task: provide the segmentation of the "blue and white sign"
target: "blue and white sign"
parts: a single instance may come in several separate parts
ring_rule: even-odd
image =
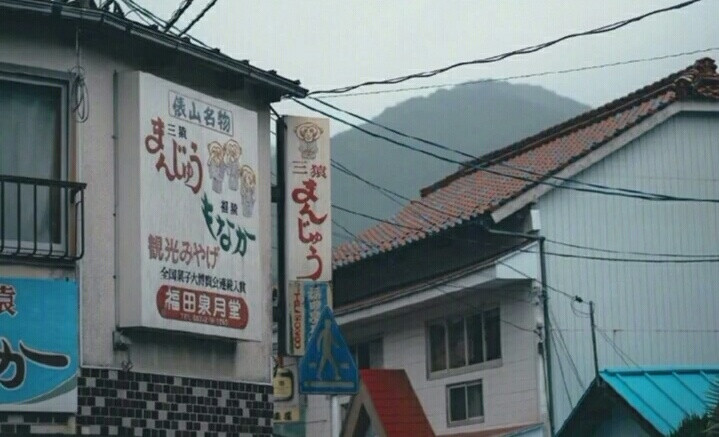
[[[289,345],[286,353],[291,356],[301,356],[305,354],[306,346],[318,322],[322,309],[326,306],[332,307],[332,291],[330,282],[298,281],[289,281],[288,293],[287,318],[289,329]]]
[[[358,390],[358,371],[351,354],[329,307],[324,307],[317,324],[307,345],[306,354],[301,358],[299,370],[300,394],[355,394]]]
[[[8,278],[0,277],[0,411],[77,412],[78,334],[78,290],[75,281]]]

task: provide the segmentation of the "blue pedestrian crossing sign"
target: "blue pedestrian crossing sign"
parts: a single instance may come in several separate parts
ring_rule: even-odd
[[[307,345],[305,355],[300,359],[299,374],[299,391],[303,394],[353,394],[358,392],[358,371],[348,347],[341,334],[330,308],[326,305],[323,310]]]

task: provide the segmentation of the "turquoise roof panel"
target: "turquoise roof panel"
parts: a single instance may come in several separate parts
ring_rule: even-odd
[[[661,433],[667,435],[676,429],[686,417],[693,414],[703,415],[711,405],[707,394],[713,382],[719,383],[719,365],[712,367],[673,367],[611,368],[600,371],[601,378],[613,388],[635,410]]]

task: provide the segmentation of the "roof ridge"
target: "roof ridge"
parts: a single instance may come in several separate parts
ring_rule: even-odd
[[[596,108],[592,109],[523,139],[469,161],[464,164],[474,168],[463,168],[420,190],[421,197],[425,197],[429,194],[468,174],[478,171],[477,166],[481,164],[492,164],[507,160],[542,144],[570,133],[578,129],[594,123],[601,116],[606,117],[620,111],[628,105],[649,99],[659,92],[664,91],[672,87],[678,87],[683,90],[682,96],[688,94],[689,90],[699,84],[701,79],[712,78],[719,79],[715,61],[707,56],[697,60],[691,65],[654,82]]]

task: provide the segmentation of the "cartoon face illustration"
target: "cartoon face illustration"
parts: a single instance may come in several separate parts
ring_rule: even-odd
[[[224,159],[226,164],[230,165],[238,162],[242,153],[242,150],[238,142],[232,139],[230,139],[225,143],[224,148]]]
[[[209,156],[207,164],[208,165],[209,175],[212,180],[212,190],[221,195],[223,182],[225,175],[224,153],[225,155],[224,147],[218,142],[215,141],[208,144],[208,148]]]
[[[255,199],[256,176],[253,170],[247,165],[243,165],[240,173],[241,175],[241,192],[243,215],[247,218],[252,216]]]
[[[254,188],[256,184],[256,177],[254,172],[248,165],[244,165],[241,170],[241,174],[242,182],[243,186],[249,188]]]
[[[223,163],[224,157],[225,152],[223,147],[218,141],[214,141],[208,144],[209,159],[208,157],[208,166],[219,166]]]
[[[303,159],[315,159],[318,151],[318,147],[315,141],[322,135],[323,131],[320,127],[315,124],[310,122],[299,124],[294,130],[295,134],[303,142],[299,147],[300,153]]]
[[[315,124],[310,122],[306,122],[299,125],[295,127],[294,131],[298,138],[302,141],[306,143],[311,143],[316,141],[322,135],[323,131],[320,127]]]

